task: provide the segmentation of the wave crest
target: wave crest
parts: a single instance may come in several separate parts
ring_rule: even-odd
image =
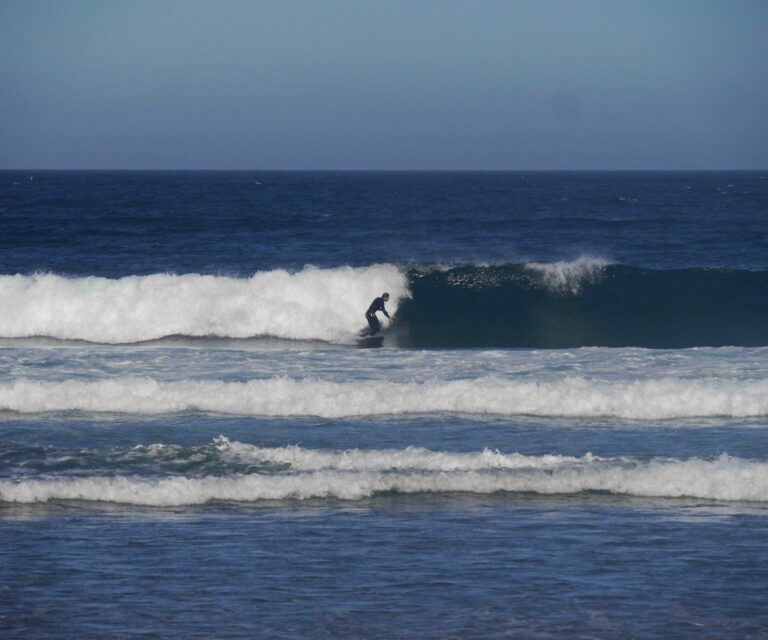
[[[607,265],[611,264],[606,259],[583,256],[573,261],[560,261],[552,263],[526,263],[525,268],[537,274],[544,286],[555,292],[562,293],[569,293],[573,295],[579,295],[585,285],[596,282]]]

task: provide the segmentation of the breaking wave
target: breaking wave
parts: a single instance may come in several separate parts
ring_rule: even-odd
[[[45,337],[106,343],[134,343],[174,336],[233,338],[269,337],[354,344],[359,330],[365,326],[363,313],[374,297],[388,290],[392,295],[388,309],[397,313],[397,323],[388,331],[386,345],[413,348],[510,347],[533,348],[617,347],[682,348],[698,346],[768,346],[768,271],[696,268],[672,270],[655,270],[612,264],[600,258],[583,257],[570,262],[435,267],[383,265],[326,269],[308,267],[294,274],[284,270],[261,272],[248,279],[193,274],[136,276],[113,279],[95,277],[68,278],[52,274],[0,276],[0,338]]]
[[[768,379],[750,380],[664,378],[647,380],[611,381],[575,376],[543,381],[488,377],[442,381],[414,382],[367,381],[345,382],[279,377],[238,382],[208,380],[162,381],[147,377],[123,377],[92,381],[70,380],[53,382],[22,379],[0,384],[0,410],[27,413],[73,411],[136,414],[159,414],[194,412],[268,416],[314,416],[336,418],[376,415],[433,414],[443,413],[519,415],[550,417],[615,417],[634,420],[649,420],[704,417],[755,417],[768,415]]]
[[[308,267],[296,273],[280,270],[257,273],[249,279],[192,274],[181,275],[161,274],[110,279],[101,277],[69,278],[51,274],[0,276],[0,337],[15,338],[43,336],[68,340],[81,340],[104,343],[136,343],[175,335],[240,338],[266,336],[298,340],[347,341],[365,325],[364,312],[374,297],[385,291],[391,292],[390,309],[396,312],[398,300],[408,295],[406,277],[396,266],[376,265],[370,267],[323,269]]]
[[[324,498],[357,500],[383,493],[496,493],[577,494],[587,492],[604,492],[618,495],[667,498],[688,497],[729,501],[768,501],[768,463],[723,456],[713,460],[658,458],[649,459],[554,456],[534,456],[486,450],[475,453],[436,452],[423,449],[325,451],[298,447],[264,448],[233,442],[221,437],[214,442],[215,448],[231,457],[247,459],[260,465],[255,471],[212,475],[168,475],[153,477],[121,473],[81,475],[77,477],[49,475],[0,480],[0,502],[31,503],[59,500],[99,501],[154,506],[194,505],[214,501],[250,501]],[[153,445],[142,452],[160,455],[169,445]]]

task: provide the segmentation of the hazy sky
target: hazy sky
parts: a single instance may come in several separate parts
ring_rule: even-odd
[[[129,1],[0,0],[0,168],[408,169],[768,169],[768,0],[530,0],[427,0]]]

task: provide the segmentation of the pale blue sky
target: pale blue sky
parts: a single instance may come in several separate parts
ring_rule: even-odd
[[[0,0],[0,168],[374,169],[768,169],[768,2],[761,0],[584,0],[492,1],[417,0],[141,1]]]

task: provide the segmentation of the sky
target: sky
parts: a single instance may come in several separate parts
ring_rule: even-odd
[[[0,169],[202,169],[533,170],[768,169],[768,1],[764,0],[205,0],[0,0]]]

